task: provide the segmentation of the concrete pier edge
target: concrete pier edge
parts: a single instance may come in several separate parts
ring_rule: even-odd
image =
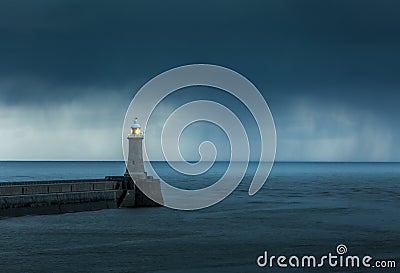
[[[107,176],[101,179],[61,180],[39,181],[13,182],[0,182],[0,217],[10,217],[26,215],[43,214],[49,214],[109,209],[121,207],[153,207],[161,205],[150,199],[140,191],[129,176]],[[150,183],[161,193],[160,184],[158,180],[152,179]]]

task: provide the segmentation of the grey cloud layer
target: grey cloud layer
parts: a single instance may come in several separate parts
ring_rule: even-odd
[[[19,124],[24,123],[24,116],[31,115],[30,122],[46,127],[40,130],[33,126],[30,130],[37,144],[43,151],[39,157],[56,157],[41,140],[53,131],[51,118],[73,104],[73,113],[82,113],[70,124],[69,115],[59,115],[58,122],[69,124],[70,134],[79,142],[79,129],[90,125],[108,135],[111,142],[116,143],[124,110],[137,89],[153,76],[175,66],[190,63],[214,63],[234,69],[248,77],[263,92],[275,117],[278,130],[278,160],[398,160],[398,139],[400,135],[397,123],[400,112],[398,105],[400,98],[400,19],[398,12],[400,5],[399,1],[246,1],[204,1],[196,3],[185,1],[16,1],[6,0],[0,2],[0,80],[1,134],[3,142],[13,142]],[[102,153],[113,159],[119,158],[120,150],[108,153],[105,146],[93,141],[93,149],[82,149],[92,157],[102,159]],[[13,149],[0,146],[0,159],[12,158]],[[69,159],[86,157],[77,150],[68,154]],[[342,145],[349,147],[343,155],[332,152]],[[46,121],[29,114],[39,108]],[[100,103],[90,103],[93,97],[99,97]],[[366,146],[376,147],[368,154]],[[29,157],[33,158],[38,152],[32,150]],[[309,111],[300,110],[306,104]],[[308,118],[299,119],[302,114]],[[81,141],[87,144],[89,138]],[[118,131],[109,135],[112,130]]]

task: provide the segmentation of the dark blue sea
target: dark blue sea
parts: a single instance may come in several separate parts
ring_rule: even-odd
[[[228,198],[214,206],[196,211],[180,211],[164,208],[115,209],[58,215],[30,216],[0,219],[0,272],[220,272],[400,272],[400,163],[276,163],[267,182],[255,196],[248,196],[248,188],[257,163],[251,163],[247,174],[240,185]],[[124,162],[0,162],[0,181],[17,181],[86,178],[99,178],[109,175],[122,175],[124,171]],[[396,260],[398,269],[326,267],[316,268],[280,268],[276,266],[259,268],[255,260],[266,251],[271,255],[314,255],[318,257],[330,253],[335,254],[338,244],[345,244],[350,255],[370,255],[375,260]],[[200,188],[208,185],[223,175],[227,162],[216,163],[210,172],[199,177],[188,178],[171,171],[166,163],[154,162],[155,169],[176,186],[191,188]]]

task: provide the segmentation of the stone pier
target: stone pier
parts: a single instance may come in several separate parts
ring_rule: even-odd
[[[161,206],[145,196],[133,182],[131,176],[110,176],[100,179],[66,180],[44,181],[14,182],[0,182],[0,216],[14,216],[34,214],[47,214],[97,210],[102,209],[124,207],[138,207]],[[161,195],[159,180],[147,177],[145,181],[151,187]]]

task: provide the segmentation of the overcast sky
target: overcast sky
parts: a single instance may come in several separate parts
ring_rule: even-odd
[[[0,6],[0,160],[122,160],[121,135],[124,116],[131,99],[144,83],[163,71],[181,65],[195,63],[212,63],[230,68],[244,75],[259,88],[269,105],[275,120],[278,140],[277,160],[317,161],[400,161],[400,130],[398,124],[400,113],[400,1],[345,0],[341,1],[291,1],[287,0],[265,1],[106,1],[1,0]],[[199,132],[211,129],[199,124],[186,134],[183,152],[188,159],[197,158],[197,147],[191,147],[198,142]],[[198,96],[198,90],[189,90],[185,98]],[[169,105],[180,105],[179,97],[171,98]],[[225,146],[221,144],[221,160],[227,154]],[[227,140],[222,136],[215,142]]]

